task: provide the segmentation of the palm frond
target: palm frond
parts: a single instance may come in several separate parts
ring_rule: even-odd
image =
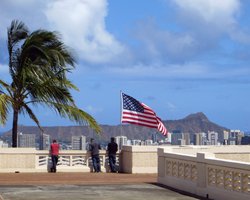
[[[87,113],[77,107],[71,94],[71,89],[78,90],[78,89],[67,77],[67,73],[75,68],[76,59],[70,49],[62,41],[58,33],[44,30],[39,30],[35,31],[30,34],[24,23],[16,20],[13,20],[8,30],[9,69],[12,81],[9,85],[2,81],[0,81],[1,104],[0,107],[0,119],[2,123],[6,122],[7,115],[11,106],[13,110],[13,122],[12,137],[13,147],[16,147],[17,143],[17,134],[18,114],[28,114],[31,119],[41,128],[38,120],[29,106],[30,103],[34,105],[43,104],[55,110],[60,115],[80,124],[87,124],[99,133],[100,132],[100,128],[94,118]]]
[[[10,86],[5,82],[1,80],[0,81],[0,85],[1,85],[6,88]]]
[[[18,65],[18,56],[20,53],[20,51],[17,46],[20,42],[28,36],[29,32],[28,28],[26,26],[23,22],[17,20],[13,20],[11,23],[11,24],[7,31],[8,35],[8,43],[9,61],[9,68],[11,76],[13,77],[15,74],[16,69]]]
[[[4,93],[0,93],[0,124],[4,125],[5,123],[6,125],[8,115],[10,111],[12,103],[11,99],[12,98]]]
[[[11,26],[8,28],[9,44],[11,44],[12,47],[21,40],[26,38],[29,32],[29,31],[26,25],[22,22],[18,20],[14,20],[11,22]]]
[[[0,94],[5,93],[7,93],[3,91],[6,90],[7,91],[9,96],[11,97],[9,98],[13,98],[12,87],[8,84],[5,82],[1,80],[0,81]]]
[[[28,58],[37,64],[37,66],[46,66],[51,68],[49,69],[55,72],[56,72],[67,66],[69,66],[74,67],[75,59],[72,53],[70,52],[68,47],[63,44],[60,40],[60,36],[55,32],[51,32],[43,30],[37,30],[39,31],[34,31],[26,40],[22,47],[23,51],[23,57]],[[43,65],[39,65],[40,62]],[[47,63],[47,65],[44,64]]]
[[[40,127],[40,122],[39,121],[31,109],[27,104],[23,104],[22,107],[22,111],[27,113],[32,120],[36,123],[40,130],[43,130],[41,126]]]
[[[48,101],[53,102],[70,105],[74,105],[74,101],[68,87],[61,84],[56,80],[51,79],[42,84],[40,83],[32,82],[35,83],[31,86],[33,87],[28,88],[28,93],[25,95],[29,95],[30,99],[37,101]],[[66,84],[68,83],[63,83]]]

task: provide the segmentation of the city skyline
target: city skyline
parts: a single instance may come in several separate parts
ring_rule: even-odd
[[[0,28],[0,79],[9,81],[8,65],[7,38],[7,29],[13,19],[21,20],[33,31],[40,28],[60,32],[64,42],[76,53],[78,63],[75,70],[70,74],[70,79],[79,88],[80,92],[73,92],[73,97],[76,101],[77,106],[89,113],[101,124],[116,125],[120,124],[120,90],[151,107],[162,120],[170,120],[181,119],[192,113],[203,112],[211,121],[230,129],[250,130],[250,106],[249,97],[250,83],[249,79],[250,71],[249,63],[250,59],[250,26],[249,22],[250,15],[247,11],[250,2],[237,0],[226,0],[219,3],[215,0],[202,1],[198,0],[172,0],[168,1],[160,0],[119,0],[63,0],[59,1],[41,0],[26,0],[20,1],[2,0],[0,10],[1,23]],[[51,111],[38,106],[34,111],[43,126],[59,126],[78,125],[66,119],[62,119]],[[35,126],[28,116],[20,116],[19,124]],[[6,126],[0,126],[0,133],[12,128],[12,115],[10,114]]]

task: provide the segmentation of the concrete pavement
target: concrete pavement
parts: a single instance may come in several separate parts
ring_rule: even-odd
[[[100,173],[97,174],[93,173],[58,173],[54,174],[48,173],[27,173],[13,174],[0,174],[0,200],[43,200],[47,199],[52,200],[82,200],[80,199],[89,200],[97,199],[106,200],[189,200],[200,199],[202,198],[188,196],[179,192],[159,186],[156,182],[157,178],[157,174],[122,174]]]

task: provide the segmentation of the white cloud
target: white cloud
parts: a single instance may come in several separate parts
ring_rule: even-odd
[[[158,62],[165,63],[186,63],[209,58],[210,59],[217,60],[221,55],[225,44],[232,47],[233,52],[237,47],[235,44],[239,43],[250,44],[250,31],[243,30],[239,22],[241,11],[241,4],[239,0],[226,0],[222,1],[212,0],[172,0],[175,4],[174,20],[170,23],[174,23],[177,28],[175,29],[164,29],[158,25],[158,21],[150,20],[146,20],[137,26],[136,33],[137,40],[140,42],[140,47],[133,52],[141,62],[149,64]],[[222,56],[229,58],[231,55],[227,54]],[[169,0],[165,2],[169,4]],[[143,52],[139,50],[143,48]]]
[[[2,0],[0,10],[1,23],[0,26],[0,33],[6,38],[7,27],[9,27],[12,20],[17,19],[22,21],[29,27],[31,31],[42,28],[53,31],[58,31],[62,35],[64,42],[76,52],[78,57],[79,57],[84,61],[95,64],[98,63],[107,63],[116,61],[119,57],[126,49],[112,34],[107,31],[105,20],[107,13],[108,5],[107,0],[28,0]]]
[[[111,68],[107,69],[107,73],[115,74],[120,75],[125,75],[129,77],[144,77],[165,78],[194,78],[198,77],[200,78],[202,76],[207,75],[208,70],[206,66],[201,65],[193,63],[188,63],[190,64],[178,65],[180,64],[175,64],[169,65],[171,64],[161,65],[156,64],[152,65],[152,64],[148,65],[142,64],[134,65],[133,67],[129,67],[120,69],[116,68]]]
[[[49,3],[45,12],[46,15],[51,27],[59,31],[63,34],[63,37],[67,44],[77,51],[77,54],[83,59],[90,62],[94,63],[109,62],[120,54],[124,51],[124,47],[114,38],[114,36],[107,31],[105,25],[105,18],[107,14],[107,0],[58,0],[49,2]]]
[[[141,53],[142,53],[141,59],[150,60],[154,62],[158,60],[163,60],[169,62],[178,60],[178,62],[183,61],[181,60],[186,59],[194,54],[197,48],[198,44],[196,38],[195,39],[191,33],[185,32],[181,33],[171,32],[167,30],[163,30],[158,27],[155,21],[151,20],[147,21],[139,24],[136,31],[136,37],[141,43],[140,49],[143,49],[143,51],[136,49],[135,55]]]
[[[189,63],[181,64],[159,64],[151,65],[153,64],[148,65],[142,64],[134,65],[133,67],[129,67],[120,69],[116,68],[110,68],[105,72],[113,75],[118,77],[122,75],[129,78],[138,80],[143,77],[152,80],[156,80],[163,79],[161,80],[170,79],[168,80],[175,79],[179,80],[188,79],[196,80],[202,79],[206,79],[221,80],[230,79],[235,80],[240,77],[250,77],[250,69],[247,67],[243,67],[239,68],[235,67],[231,67],[225,68],[225,66],[214,65],[214,63],[210,64],[192,62]]]
[[[241,2],[238,0],[225,0],[221,1],[215,0],[173,0],[179,9],[178,12],[182,22],[189,28],[188,30],[196,34],[196,37],[203,39],[205,38],[210,42],[219,38],[223,34],[228,34],[231,39],[243,43],[250,43],[249,31],[243,30],[238,20],[239,20],[241,13]]]
[[[174,0],[179,7],[182,11],[190,14],[197,15],[201,18],[206,22],[210,24],[215,24],[219,26],[229,26],[235,23],[235,15],[239,14],[240,8],[240,4],[239,0],[225,0],[221,1],[215,0],[184,0],[186,1],[180,0]]]

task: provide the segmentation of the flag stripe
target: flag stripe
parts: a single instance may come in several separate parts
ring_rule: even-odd
[[[127,123],[139,125],[144,126],[151,128],[157,128],[157,126],[153,125],[150,123],[151,124],[145,123],[143,123],[138,121],[134,121],[128,120],[130,121],[123,120],[122,123]]]
[[[152,120],[154,122],[156,122],[157,121],[155,117],[151,115],[136,114],[135,113],[125,112],[127,111],[123,112],[123,117],[128,117],[141,119],[145,119]]]
[[[139,121],[143,123],[154,124],[156,128],[158,125],[155,121],[149,120],[147,120],[142,119],[127,117],[123,117],[122,122],[125,121]]]
[[[164,135],[167,135],[168,132],[163,123],[158,119],[158,124],[159,122],[158,126],[158,130]]]
[[[167,135],[167,130],[161,120],[152,109],[145,104],[138,101],[132,97],[129,96],[123,93],[122,94],[122,117],[121,122],[124,123],[128,123],[135,124],[152,128],[155,128],[159,130],[163,135]]]

